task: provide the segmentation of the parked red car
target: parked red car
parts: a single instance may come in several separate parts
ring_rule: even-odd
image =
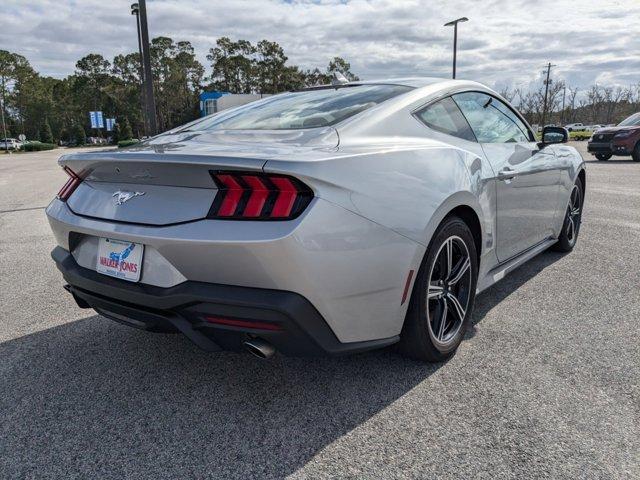
[[[614,127],[603,128],[595,131],[588,143],[588,151],[594,155],[598,160],[603,161],[609,160],[614,155],[631,155],[634,161],[640,162],[640,112],[630,116]]]

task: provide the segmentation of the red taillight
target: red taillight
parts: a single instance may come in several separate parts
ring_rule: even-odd
[[[218,188],[218,192],[211,207],[208,218],[232,219],[237,220],[287,220],[295,218],[301,214],[313,198],[311,189],[295,178],[282,175],[241,172],[210,172]]]
[[[60,190],[57,195],[58,198],[63,201],[66,201],[80,184],[82,180],[79,176],[74,173],[70,168],[65,166],[63,169],[70,177]]]
[[[261,330],[279,331],[282,330],[281,326],[275,323],[263,321],[258,321],[234,318],[212,316],[208,316],[204,319],[210,323],[219,325]]]

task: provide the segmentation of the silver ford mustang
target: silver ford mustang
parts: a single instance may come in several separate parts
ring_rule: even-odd
[[[152,331],[180,331],[206,351],[247,349],[263,359],[278,351],[292,355],[344,354],[397,344],[403,353],[420,360],[443,361],[455,352],[471,319],[475,295],[550,246],[565,252],[573,249],[579,233],[586,181],[584,162],[575,149],[566,145],[568,133],[562,128],[546,127],[539,142],[523,117],[496,93],[479,83],[426,78],[339,84],[277,95],[193,122],[125,150],[65,155],[58,161],[70,177],[46,211],[58,245],[51,253],[78,305],[122,323]]]

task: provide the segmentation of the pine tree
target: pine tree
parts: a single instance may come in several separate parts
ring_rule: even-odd
[[[120,123],[115,123],[112,133],[112,141],[115,145],[116,144],[122,139],[122,135],[121,130]]]
[[[75,141],[76,145],[82,145],[86,144],[86,134],[84,129],[81,124],[76,124],[73,129],[73,137]]]
[[[127,118],[125,118],[121,128],[120,136],[121,136],[120,140],[130,140],[133,138],[133,134],[131,126]]]
[[[45,118],[45,120],[40,131],[40,141],[43,143],[50,143],[50,144],[54,143],[54,140],[52,131],[48,119]]]

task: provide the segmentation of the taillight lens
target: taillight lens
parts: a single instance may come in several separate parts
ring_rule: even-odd
[[[208,218],[243,220],[289,220],[295,218],[301,214],[313,198],[313,194],[310,188],[295,178],[283,175],[273,174],[261,174],[249,172],[218,172],[211,172],[212,177],[218,188],[218,192],[211,207]]]
[[[65,172],[69,175],[69,179],[67,181],[60,190],[57,195],[58,198],[63,201],[66,201],[81,183],[82,179],[76,174],[70,168],[65,166],[63,168]]]

